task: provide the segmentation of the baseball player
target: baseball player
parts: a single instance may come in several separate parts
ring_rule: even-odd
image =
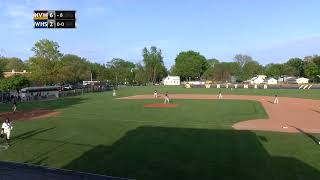
[[[279,103],[278,98],[277,94],[276,96],[275,94],[274,104],[278,104]]]
[[[116,91],[117,90],[113,89],[113,96],[116,96]]]
[[[13,113],[15,113],[17,109],[17,104],[15,99],[14,98],[13,103],[12,109]]]
[[[154,92],[154,98],[158,98],[158,94],[156,89]]]
[[[166,92],[165,97],[164,104],[169,103],[170,103],[170,98],[169,100],[168,92]]]
[[[12,124],[11,123],[9,118],[5,118],[7,119],[3,122],[1,131],[1,135],[5,135],[3,136],[7,139],[6,140],[7,145],[11,145],[9,144],[10,142],[10,137],[11,131],[13,128]]]
[[[222,94],[221,90],[219,90],[218,99],[221,100],[222,98]]]

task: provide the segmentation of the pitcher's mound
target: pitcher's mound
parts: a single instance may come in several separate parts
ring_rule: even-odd
[[[174,108],[178,106],[178,104],[166,104],[160,103],[156,103],[154,104],[145,104],[144,107],[147,108]]]
[[[18,111],[14,113],[10,112],[0,113],[0,119],[10,118],[10,119],[14,121],[19,120],[29,120],[43,118],[55,116],[59,115],[60,113],[56,111],[43,109],[35,109],[37,110],[25,111]]]

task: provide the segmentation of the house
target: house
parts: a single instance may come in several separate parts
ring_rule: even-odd
[[[310,79],[302,77],[297,79],[296,80],[297,84],[308,84],[309,80]]]
[[[180,85],[180,77],[178,76],[167,76],[167,77],[163,79],[163,84],[166,85]]]
[[[278,83],[281,83],[292,84],[296,83],[296,79],[298,79],[296,77],[286,76],[282,77],[281,76],[278,80]]]
[[[26,75],[30,72],[28,72],[25,70],[24,70],[21,72],[16,72],[14,69],[10,72],[3,72],[3,76],[6,78],[8,78],[15,75]]]
[[[257,76],[252,78],[244,82],[246,82],[252,84],[260,84],[264,83],[267,76],[263,75],[259,75]]]
[[[266,80],[266,84],[272,85],[277,84],[278,81],[274,78],[269,78]]]
[[[293,84],[307,84],[309,81],[309,79],[302,77],[299,78],[295,77],[281,77],[283,78],[279,78],[278,82],[280,83]]]

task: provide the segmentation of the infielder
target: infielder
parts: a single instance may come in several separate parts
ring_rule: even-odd
[[[275,94],[274,104],[278,104],[279,103],[278,98],[277,94],[276,96]]]
[[[2,126],[1,135],[5,135],[3,136],[7,139],[6,140],[7,145],[11,145],[9,144],[10,142],[10,137],[11,131],[13,128],[13,127],[11,123],[9,118],[5,118],[7,119],[3,122]]]
[[[169,100],[168,92],[166,92],[165,97],[164,104],[169,103],[170,103],[170,98]]]
[[[154,92],[154,98],[158,98],[158,94],[156,89]]]
[[[218,98],[219,100],[222,99],[222,94],[220,89],[219,91]]]

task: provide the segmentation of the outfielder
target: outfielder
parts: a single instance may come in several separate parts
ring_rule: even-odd
[[[170,98],[169,100],[168,92],[166,92],[165,97],[164,104],[169,103],[170,103]]]
[[[113,89],[113,96],[116,96],[116,91],[117,90]]]
[[[222,94],[220,89],[219,91],[218,98],[219,100],[222,99]]]
[[[13,104],[12,109],[13,113],[15,113],[17,109],[17,107],[16,100],[13,100]]]
[[[7,119],[3,122],[2,127],[1,134],[3,137],[3,134],[6,139],[6,141],[7,145],[11,145],[9,144],[10,142],[10,137],[11,131],[13,128],[12,124],[11,123],[9,118],[5,118]]]
[[[278,104],[279,103],[278,98],[277,94],[276,96],[275,94],[274,104]]]
[[[158,94],[156,89],[154,92],[154,98],[158,98]]]

